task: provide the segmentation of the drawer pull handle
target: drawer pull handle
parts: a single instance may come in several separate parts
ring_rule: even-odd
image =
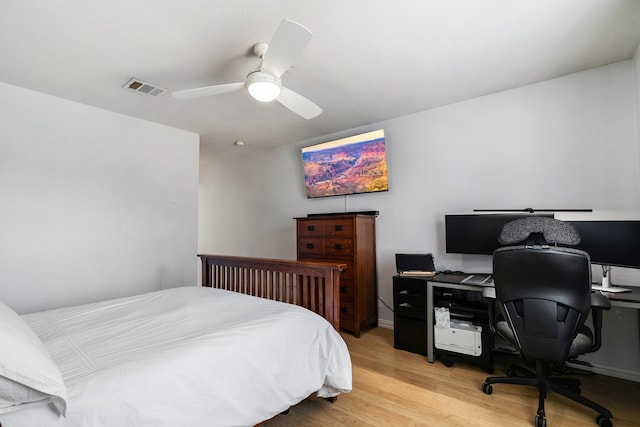
[[[414,306],[408,303],[402,303],[398,305],[400,306],[399,307],[407,308],[411,308]]]
[[[341,307],[340,310],[341,313],[347,313],[348,311],[349,310],[345,307]]]
[[[341,225],[336,225],[335,228],[336,231],[341,231],[343,230],[343,226]]]
[[[307,225],[307,230],[309,231],[313,231],[315,230],[315,226],[311,225],[309,225],[308,227]]]
[[[341,286],[340,289],[341,292],[348,292],[348,290],[349,288],[345,286]]]
[[[336,250],[341,250],[343,249],[343,245],[341,244],[335,244],[335,246],[334,246]]]
[[[314,244],[312,243],[307,243],[306,246],[307,249],[312,249],[314,248]]]

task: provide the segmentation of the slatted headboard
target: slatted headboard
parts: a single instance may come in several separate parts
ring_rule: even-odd
[[[215,255],[200,254],[202,265],[202,286],[218,288],[298,305],[313,311],[325,318],[338,330],[340,313],[339,294],[339,282],[340,272],[346,268],[345,264],[326,262],[317,262]]]

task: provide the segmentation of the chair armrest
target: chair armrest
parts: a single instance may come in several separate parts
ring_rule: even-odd
[[[609,310],[611,308],[611,304],[608,298],[599,292],[592,292],[591,295],[591,309]]]
[[[611,304],[608,298],[599,292],[591,293],[591,315],[593,324],[594,340],[594,346],[586,352],[588,353],[597,351],[601,346],[602,338],[601,333],[603,322],[603,310],[608,310],[611,308]]]
[[[495,335],[499,335],[495,328],[496,320],[496,295],[494,287],[485,287],[482,291],[482,296],[487,299],[489,324],[490,331]]]

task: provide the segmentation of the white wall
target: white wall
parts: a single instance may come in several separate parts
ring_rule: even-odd
[[[295,257],[295,230],[293,217],[315,212],[329,212],[373,209],[381,211],[376,225],[381,297],[391,299],[390,285],[394,267],[393,254],[399,251],[431,251],[436,255],[439,268],[473,271],[489,268],[490,257],[446,255],[444,245],[444,214],[480,208],[590,208],[598,210],[640,210],[640,165],[635,120],[633,64],[628,61],[403,117],[273,150],[250,151],[243,157],[206,160],[201,172],[200,251],[232,253],[255,256]],[[305,199],[299,147],[378,127],[386,130],[390,192],[319,199]],[[630,272],[633,277],[621,283],[634,283],[634,272],[614,271],[614,276],[622,278]]]
[[[638,142],[639,162],[640,164],[640,44],[635,53],[633,60],[633,70],[635,87],[635,96],[636,118],[636,137]]]
[[[196,283],[198,148],[198,135],[0,83],[0,283],[0,299],[21,313]]]
[[[346,131],[275,150],[251,152],[235,159],[209,159],[201,174],[201,204],[199,246],[201,252],[281,258],[295,258],[295,227],[292,218],[310,213],[367,210],[380,210],[377,224],[378,292],[387,305],[392,305],[392,277],[395,271],[394,253],[406,251],[434,252],[437,268],[478,272],[490,270],[490,256],[446,255],[444,245],[444,214],[478,208],[590,208],[598,210],[640,210],[640,156],[636,125],[637,115],[634,96],[634,72],[631,60],[583,72]],[[305,199],[299,147],[378,128],[386,129],[390,192],[321,199]],[[628,317],[636,314],[631,308],[611,313],[610,317],[619,318],[618,342],[638,342],[637,325],[628,328]],[[616,356],[610,363],[640,375],[638,348],[633,354]],[[640,274],[634,270],[614,268],[612,277],[615,283],[640,285]],[[394,315],[380,303],[380,321],[390,323]]]

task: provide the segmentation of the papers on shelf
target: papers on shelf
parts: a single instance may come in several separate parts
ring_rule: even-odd
[[[435,317],[435,326],[442,328],[449,328],[451,324],[450,315],[449,309],[445,307],[434,307]]]

